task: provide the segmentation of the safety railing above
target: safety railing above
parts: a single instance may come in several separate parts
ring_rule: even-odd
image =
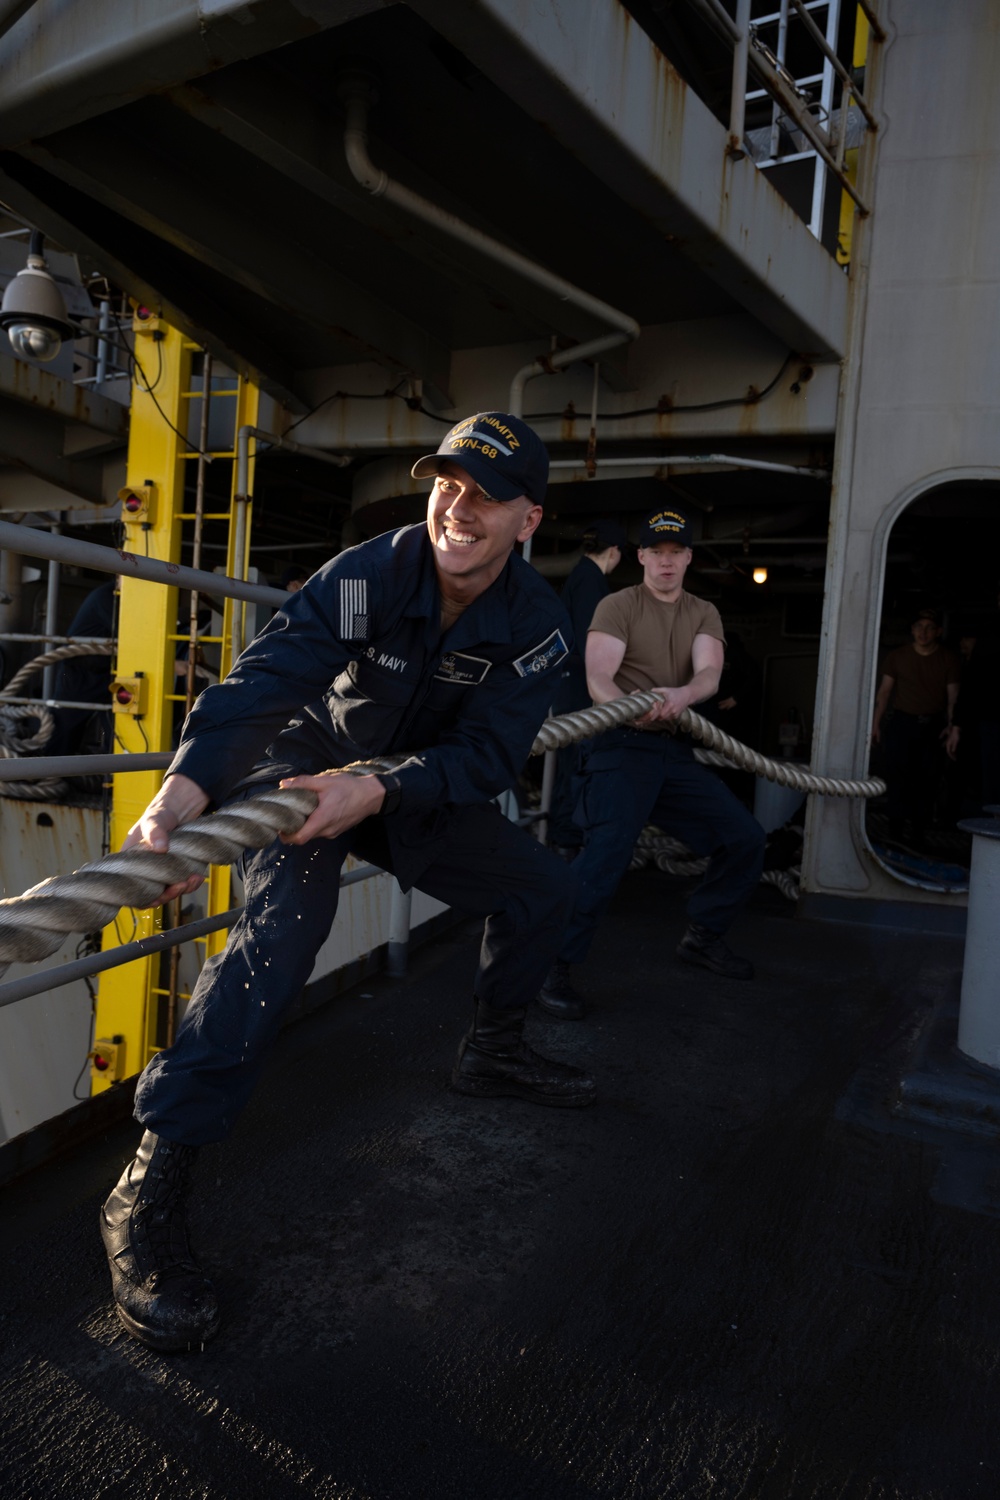
[[[815,155],[816,166],[809,223],[812,233],[821,238],[826,178],[828,171],[855,203],[860,214],[865,217],[871,209],[845,165],[846,150],[858,143],[854,136],[855,121],[864,121],[858,138],[877,129],[877,121],[854,72],[846,66],[836,48],[842,0],[777,0],[767,14],[754,15],[754,0],[736,0],[735,17],[720,0],[688,0],[714,30],[734,50],[728,148],[733,157],[749,155],[763,167]],[[790,23],[795,21],[816,56],[816,72],[795,77],[785,62]],[[747,102],[766,95],[774,102],[769,126],[752,134],[765,136],[767,145],[759,152],[748,143],[746,126]],[[876,43],[886,39],[872,0],[857,0]],[[793,155],[778,150],[781,136],[794,138],[798,148]],[[815,13],[825,16],[825,30],[816,24]]]

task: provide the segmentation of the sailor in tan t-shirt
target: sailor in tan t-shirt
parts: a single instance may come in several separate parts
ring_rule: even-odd
[[[677,950],[679,957],[731,978],[751,979],[753,966],[730,950],[723,938],[759,880],[763,862],[764,830],[716,775],[695,760],[691,739],[672,728],[680,713],[716,692],[724,656],[724,632],[717,609],[683,590],[684,577],[691,561],[690,526],[682,514],[670,508],[655,512],[644,525],[638,551],[644,582],[609,596],[597,606],[586,642],[587,681],[594,703],[606,702],[640,689],[655,691],[662,702],[640,719],[597,737],[586,750],[584,788],[575,816],[584,829],[585,848],[574,865],[579,884],[574,912],[559,957],[537,998],[544,1009],[567,1020],[583,1016],[584,1004],[570,982],[569,966],[585,959],[598,923],[629,864],[639,831],[649,822],[679,838],[698,854],[711,856],[708,870],[687,904],[688,924]]]

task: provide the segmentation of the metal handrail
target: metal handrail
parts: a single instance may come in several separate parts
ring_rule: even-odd
[[[0,521],[0,548],[16,553],[76,564],[96,571],[117,574],[174,587],[193,589],[212,595],[279,607],[289,602],[286,591],[188,567],[46,532],[19,524]]]
[[[26,781],[54,777],[67,777],[125,773],[167,768],[174,757],[173,752],[132,753],[56,756],[12,757],[0,760],[0,780]]]
[[[220,915],[205,918],[113,948],[107,951],[61,965],[0,985],[0,1008],[125,964],[134,960],[173,948],[235,924],[244,908],[236,907]],[[341,875],[340,882],[341,889],[385,873],[379,866],[364,864]]]
[[[870,209],[845,171],[836,142],[809,112],[804,100],[798,96],[793,82],[774,66],[749,20],[750,10],[748,0],[738,0],[737,20],[729,16],[718,0],[689,0],[716,32],[734,51],[728,150],[733,155],[743,154],[745,104],[749,71],[754,72],[764,89],[786,115],[791,118],[844,190],[851,196],[862,216],[868,216]],[[878,129],[877,121],[866,103],[860,96],[849,73],[798,0],[791,0],[797,13],[808,25],[809,30],[830,66],[835,69],[844,86],[845,114],[847,100],[854,99],[865,117],[867,130]],[[858,0],[869,22],[874,40],[883,42],[886,34],[877,20],[872,0]],[[842,139],[847,128],[844,121],[840,133]]]

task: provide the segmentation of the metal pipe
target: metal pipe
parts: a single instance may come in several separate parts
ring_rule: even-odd
[[[810,35],[826,56],[833,68],[857,103],[872,130],[877,130],[878,123],[866,102],[856,87],[852,75],[842,62],[836,52],[810,15],[802,0],[791,0]],[[840,134],[846,135],[846,123]],[[786,5],[789,0],[782,0]]]
[[[238,906],[223,914],[197,920],[107,951],[0,985],[0,1007],[43,993],[153,954],[234,925],[244,908]],[[380,867],[366,864],[342,875],[339,885],[343,888],[384,873]]]
[[[593,358],[638,337],[641,330],[635,323],[635,332],[631,334],[609,334],[536,359],[517,371],[511,382],[508,406],[511,413],[518,416],[523,415],[523,398],[524,388],[528,380],[544,374],[552,374],[573,363]]]
[[[878,42],[885,42],[887,34],[878,19],[874,5],[871,0],[858,0],[858,4],[868,20],[872,30],[873,35]]]
[[[0,986],[0,1007],[65,985],[191,940],[233,925],[239,916],[242,908],[235,908],[226,913],[203,919],[114,948],[109,951],[45,970]]]
[[[597,461],[597,433],[600,362],[595,360],[593,373],[591,413],[586,462],[588,474],[592,474],[596,471]]]
[[[786,114],[792,118],[823,160],[828,165],[843,188],[852,197],[862,215],[867,216],[871,210],[845,172],[837,167],[831,144],[825,133],[781,76],[764,56],[758,53],[752,59],[754,68],[764,81],[770,94],[778,100]]]
[[[58,623],[59,597],[60,593],[60,565],[58,561],[50,560],[48,570],[46,593],[45,632],[52,633],[56,630]],[[55,664],[43,668],[42,685],[42,695],[46,700],[54,697]],[[52,535],[59,535],[61,528],[58,522],[51,526]]]
[[[96,338],[98,350],[93,380],[96,386],[102,385],[107,377],[107,367],[108,332],[110,325],[110,300],[102,299],[99,305],[99,316],[98,329]]]
[[[977,818],[960,821],[958,828],[973,835],[969,887],[967,928],[959,1013],[958,1048],[966,1055],[994,1069],[1000,1069],[1000,943],[996,918],[1000,903],[1000,822],[993,818]]]
[[[56,537],[32,527],[0,521],[0,548],[9,548],[29,556],[52,558],[102,572],[119,574],[182,588],[196,588],[213,596],[239,598],[248,602],[278,606],[288,602],[285,591],[196,570],[183,566],[62,536]]]
[[[751,0],[737,0],[736,32],[733,60],[728,151],[731,156],[742,157],[745,153],[744,140],[746,99],[750,36]]]
[[[558,751],[548,750],[544,753],[540,808],[540,816],[536,826],[536,837],[544,846],[548,841],[548,823],[553,799]]]
[[[738,27],[722,6],[721,0],[690,0],[691,4],[697,9],[723,40],[734,43],[738,40]]]
[[[147,752],[133,754],[12,757],[0,760],[0,780],[32,780],[53,777],[69,777],[144,771],[154,769],[167,769],[173,758],[173,752]]]
[[[85,636],[65,636],[34,633],[0,632],[0,641],[24,643],[81,644],[106,646],[112,647],[116,644],[113,638]]]
[[[31,9],[36,0],[0,0],[0,38],[15,25],[17,21]]]
[[[209,430],[212,368],[212,355],[205,351],[203,358],[202,383],[202,396],[199,431],[199,449],[197,463],[195,511],[194,515],[192,567],[200,571],[205,503],[205,481],[209,457],[207,450]],[[190,595],[188,654],[186,666],[185,712],[190,713],[195,697],[195,673],[198,651],[198,616],[199,594],[198,589],[192,589]]]
[[[43,707],[51,709],[76,709],[92,711],[112,711],[112,704],[56,699],[35,698],[24,696],[14,696],[12,697],[0,697],[0,708],[9,705]]]
[[[387,953],[387,972],[391,977],[402,978],[407,973],[412,903],[412,890],[403,893],[397,880],[393,880],[391,891],[389,929]]]
[[[813,194],[809,228],[816,238],[822,238],[826,190],[826,158],[816,161],[814,169]],[[826,133],[832,144],[831,132],[834,74],[828,58],[834,49],[828,44],[823,65],[820,106],[826,125]],[[838,0],[828,0],[827,15],[827,29],[828,41],[836,41],[840,5]],[[829,164],[833,171],[845,175],[835,153]]]
[[[211,460],[208,448],[212,368],[212,355],[205,350],[202,362],[201,404],[196,479],[196,490],[192,545],[192,566],[199,571],[201,564],[201,550],[205,508],[205,482],[208,464]],[[194,588],[190,593],[189,612],[188,651],[185,676],[185,714],[190,714],[195,698],[195,677],[198,655],[198,616],[199,592]],[[175,1041],[180,989],[180,949],[176,944],[170,951],[166,1004],[165,1033],[166,1045],[170,1046]],[[182,897],[176,896],[170,903],[170,926],[176,929],[182,922]]]
[[[776,54],[780,66],[784,67],[786,62],[789,0],[780,0]],[[780,144],[780,123],[781,113],[776,101],[772,105],[772,122],[770,142],[770,158],[777,157]]]
[[[591,357],[639,337],[640,325],[628,315],[469,224],[393,179],[372,161],[367,148],[368,113],[376,95],[370,78],[361,72],[349,72],[340,79],[339,94],[345,104],[347,117],[344,141],[347,163],[356,181],[375,197],[384,197],[391,203],[470,247],[603,322],[611,324],[617,331],[533,361],[518,371],[512,382],[509,403],[511,414],[522,415],[523,391],[527,379]]]
[[[734,467],[792,474],[829,480],[832,473],[828,470],[744,458],[721,454],[704,455],[672,455],[657,457],[612,457],[596,460],[596,466],[623,467],[703,466],[726,465]],[[552,460],[550,469],[572,469],[584,466],[581,460]]]

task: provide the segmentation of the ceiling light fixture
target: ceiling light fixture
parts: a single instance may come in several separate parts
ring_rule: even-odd
[[[766,583],[768,576],[768,568],[763,566],[758,566],[753,569],[752,577],[755,584],[761,585]]]

